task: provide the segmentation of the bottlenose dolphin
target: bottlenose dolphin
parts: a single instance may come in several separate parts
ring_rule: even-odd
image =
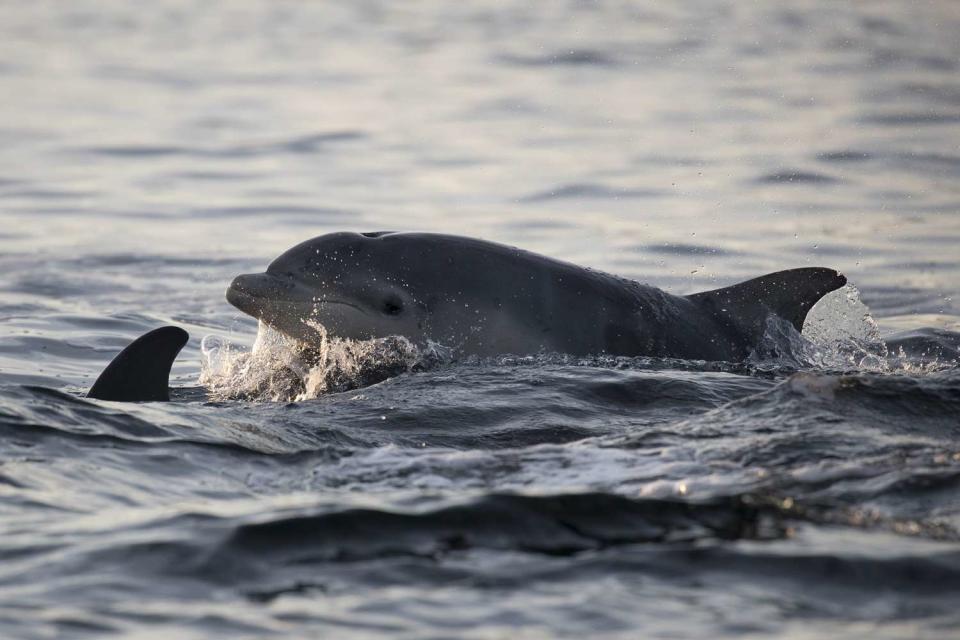
[[[460,355],[534,354],[541,352],[560,352],[575,355],[603,354],[734,361],[745,360],[760,339],[771,314],[790,322],[799,332],[810,308],[827,293],[846,284],[846,277],[828,268],[801,268],[770,274],[729,287],[685,296],[673,295],[644,284],[497,243],[445,234],[377,232],[371,233],[340,232],[321,236],[297,245],[275,259],[263,273],[236,276],[226,292],[227,300],[240,310],[308,345],[321,342],[320,324],[332,336],[361,340],[399,335],[421,345],[431,341],[451,347]]]

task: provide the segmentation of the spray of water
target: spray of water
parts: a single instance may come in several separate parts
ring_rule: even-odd
[[[422,351],[405,338],[396,336],[373,340],[357,341],[330,337],[322,326],[308,322],[308,326],[317,332],[317,340],[309,347],[282,334],[261,323],[253,350],[242,350],[215,336],[206,336],[201,344],[203,356],[200,383],[207,387],[211,397],[218,400],[239,399],[270,401],[298,401],[371,385],[402,373],[432,364],[438,355],[432,350]]]
[[[880,335],[879,328],[869,309],[862,301],[860,292],[852,283],[824,297],[808,314],[802,336],[816,347],[816,356],[821,364],[850,365],[863,369],[883,369],[890,354]]]
[[[802,332],[798,333],[789,322],[775,316],[768,317],[764,335],[748,361],[759,366],[773,363],[801,368],[855,370],[879,373],[925,373],[956,365],[952,362],[940,362],[936,359],[918,360],[905,354],[902,349],[893,353],[882,339],[878,325],[861,298],[860,291],[851,283],[821,298],[808,314]]]

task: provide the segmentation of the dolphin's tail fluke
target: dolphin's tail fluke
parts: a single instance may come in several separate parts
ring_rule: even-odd
[[[133,402],[140,401],[169,401],[169,374],[174,360],[189,338],[188,332],[178,327],[166,326],[149,332],[138,338],[117,355],[101,374],[88,392],[87,396],[95,399]]]
[[[738,331],[757,337],[763,334],[768,315],[774,314],[790,322],[798,331],[802,330],[807,313],[824,295],[845,285],[847,281],[843,275],[832,269],[816,267],[787,270],[766,275],[730,287],[694,294],[686,297]]]

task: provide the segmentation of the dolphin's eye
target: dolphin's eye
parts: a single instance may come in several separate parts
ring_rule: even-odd
[[[403,301],[398,297],[392,296],[383,301],[382,310],[384,314],[393,316],[398,315],[403,311]]]

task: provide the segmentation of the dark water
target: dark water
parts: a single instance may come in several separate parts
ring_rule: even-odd
[[[237,2],[222,6],[189,2],[0,3],[0,637],[331,637],[463,638],[620,637],[955,638],[960,627],[960,244],[960,12],[953,3],[683,3],[671,8],[620,3],[353,3]],[[818,308],[804,339],[773,328],[749,363],[546,356],[431,362],[358,389],[350,357],[303,387],[279,377],[264,391],[260,369],[241,367],[258,328],[223,301],[225,285],[305,238],[336,229],[440,230],[498,240],[686,293],[794,266],[839,267],[860,290],[839,292]],[[175,402],[128,405],[84,400],[82,394],[109,359],[138,334],[166,322],[186,327],[193,337],[174,369]],[[230,375],[200,377],[206,334],[236,345]]]

